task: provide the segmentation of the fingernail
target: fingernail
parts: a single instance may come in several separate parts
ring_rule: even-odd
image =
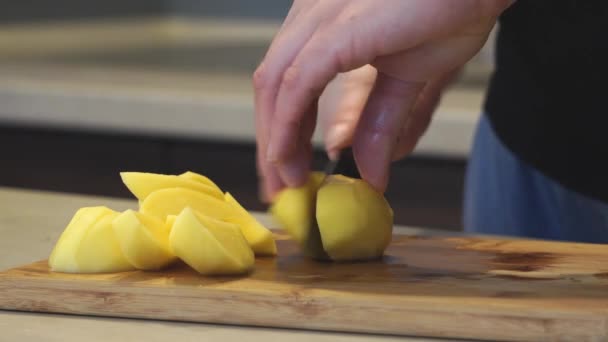
[[[334,149],[332,150],[328,150],[327,153],[329,159],[333,161],[336,161],[334,160],[338,159],[340,153],[338,149]]]
[[[331,126],[328,130],[326,137],[326,148],[329,152],[329,150],[336,150],[340,148],[349,137],[349,127],[345,124],[336,124],[338,125]]]
[[[278,165],[278,169],[282,179],[290,187],[297,187],[303,185],[306,181],[307,171],[307,166],[305,160],[302,158],[294,158],[290,160],[282,163]]]

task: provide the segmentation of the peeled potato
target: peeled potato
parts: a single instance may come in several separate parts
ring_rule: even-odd
[[[119,272],[133,269],[122,253],[116,236],[112,228],[112,221],[117,217],[118,213],[105,207],[89,207],[78,210],[62,234],[49,258],[49,264],[52,271],[72,273],[94,273]]]
[[[77,262],[76,253],[80,245],[92,226],[105,216],[113,214],[115,212],[104,206],[99,206],[95,207],[85,207],[78,210],[62,233],[56,244],[49,258],[49,265],[52,271],[72,273],[80,272],[80,267]]]
[[[314,211],[315,199],[314,194],[308,184],[295,188],[286,188],[279,193],[272,204],[269,210],[273,217],[283,229],[285,229],[296,242],[301,242],[305,240],[312,224],[314,224]]]
[[[182,188],[168,188],[155,191],[148,196],[141,202],[140,211],[145,214],[153,216],[161,220],[165,221],[169,215],[179,215],[185,207],[190,207],[194,210],[208,216],[221,220],[234,216],[234,209],[224,201],[223,196],[221,200],[206,194],[193,190]]]
[[[166,224],[169,228],[169,232],[170,231],[174,224],[175,220],[177,216],[178,215],[168,215],[166,219]]]
[[[223,194],[221,190],[215,186],[207,184],[181,176],[139,172],[121,172],[120,175],[124,183],[137,199],[141,201],[148,197],[152,193],[158,190],[169,188],[183,188],[197,191],[216,198],[223,200]]]
[[[213,187],[220,191],[222,190],[212,181],[212,180],[205,176],[194,172],[188,171],[179,175],[180,178],[188,179],[194,181]]]
[[[305,254],[316,259],[327,259],[327,255],[323,249],[318,230],[315,227],[316,223],[315,214],[316,192],[325,174],[318,172],[313,172],[306,184],[300,187],[284,189],[278,194],[270,208],[270,213],[280,226],[285,229],[294,240],[299,243]]]
[[[383,195],[377,192],[364,180],[351,178],[340,175],[333,175],[327,177],[317,194],[316,209],[316,218],[320,231],[323,247],[332,260],[340,261],[347,260],[362,260],[378,258],[384,253],[392,238],[393,212]]]
[[[240,274],[249,272],[254,264],[254,254],[239,227],[234,224],[220,221],[197,213],[189,208],[185,208],[176,218],[170,234],[170,243],[175,254],[187,264],[198,272],[205,275],[217,275]]]
[[[374,259],[382,255],[390,242],[392,236],[393,212],[383,195],[377,192],[365,181],[338,175],[326,176],[318,172],[312,174],[307,184],[301,187],[284,189],[277,196],[270,209],[271,214],[301,247],[305,254],[316,259],[329,259],[337,261]]]
[[[108,272],[120,272],[134,269],[123,254],[119,244],[118,239],[112,227],[112,221],[119,215],[118,211],[105,216],[92,226],[87,234],[79,246],[76,253],[76,261],[79,266],[81,273]]]
[[[226,193],[225,196],[226,202],[234,209],[235,214],[227,219],[227,221],[238,225],[246,239],[256,255],[276,255],[277,251],[276,244],[271,231],[258,222],[251,214],[239,204],[230,193]]]
[[[121,250],[128,261],[133,267],[143,270],[158,270],[164,268],[176,259],[174,255],[170,252],[169,241],[169,226],[164,222],[154,217],[131,210],[127,210],[116,217],[112,222],[113,228],[118,240]]]

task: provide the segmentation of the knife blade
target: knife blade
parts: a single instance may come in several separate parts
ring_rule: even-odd
[[[332,174],[336,171],[338,166],[340,162],[341,154],[341,152],[339,152],[336,159],[332,160],[330,159],[326,164],[324,170],[325,176],[331,175]]]

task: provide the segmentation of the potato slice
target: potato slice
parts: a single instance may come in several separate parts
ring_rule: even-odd
[[[220,220],[224,220],[229,217],[234,216],[234,209],[224,201],[200,192],[183,188],[168,188],[155,191],[152,193],[141,202],[140,211],[144,213],[165,221],[169,215],[178,215],[184,208],[189,207],[203,214]]]
[[[76,263],[78,267],[77,273],[103,273],[120,272],[134,269],[122,253],[117,237],[112,227],[112,221],[120,214],[117,212],[113,212],[105,215],[92,225],[76,249],[75,256]]]
[[[270,208],[270,212],[275,220],[300,246],[305,255],[318,260],[326,260],[330,257],[324,251],[319,232],[316,227],[315,212],[316,194],[318,188],[326,174],[319,172],[312,172],[306,185],[293,188],[286,188],[279,193],[276,197]]]
[[[139,172],[121,172],[120,175],[124,183],[134,196],[141,201],[148,197],[152,193],[160,189],[173,188],[177,188],[178,187],[200,192],[213,197],[223,200],[223,193],[219,188],[197,181],[180,176]]]
[[[321,236],[323,247],[332,260],[340,261],[373,259],[381,256],[391,241],[393,222],[393,212],[390,206],[382,194],[377,192],[364,180],[347,177],[340,175],[333,175],[327,177],[317,194],[316,209],[316,218]]]
[[[244,208],[240,204],[230,193],[225,193],[226,202],[235,210],[235,215],[228,218],[226,221],[234,223],[238,225],[246,239],[256,255],[276,255],[277,251],[276,244],[271,231],[265,227],[257,220]]]
[[[311,173],[308,182],[300,187],[288,188],[283,189],[275,198],[269,210],[272,216],[283,229],[285,229],[296,242],[301,243],[307,239],[311,226],[314,224],[315,216],[314,216],[316,193],[319,184],[318,177]]]
[[[95,207],[85,207],[78,210],[60,236],[53,249],[49,258],[49,266],[52,271],[60,272],[73,273],[78,272],[80,268],[76,260],[76,252],[82,241],[89,231],[92,226],[102,218],[113,213],[112,210],[104,206],[97,206]]]
[[[238,226],[196,213],[191,208],[185,208],[177,217],[170,234],[170,241],[172,249],[179,258],[202,275],[224,275],[248,273],[254,266],[254,254]]]
[[[167,225],[169,229],[169,233],[172,228],[174,224],[175,220],[177,216],[178,215],[168,215],[166,219],[166,225]]]
[[[205,176],[194,172],[188,171],[179,175],[179,177],[187,179],[205,184],[215,188],[221,191],[221,190],[212,180]]]
[[[171,253],[169,245],[169,226],[164,222],[154,217],[131,210],[127,210],[116,217],[112,223],[114,231],[117,237],[122,252],[130,264],[137,269],[146,270],[158,270],[167,266],[177,258]]]

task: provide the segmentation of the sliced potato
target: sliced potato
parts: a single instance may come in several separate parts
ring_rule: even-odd
[[[225,193],[226,202],[235,210],[235,214],[227,219],[227,221],[237,224],[256,255],[276,255],[277,251],[276,244],[271,231],[265,227],[243,207],[240,204],[230,193]]]
[[[134,196],[140,200],[144,200],[152,193],[158,190],[169,188],[184,188],[200,192],[219,199],[223,199],[223,193],[216,187],[206,184],[184,177],[172,175],[138,172],[121,172],[120,175],[124,183]]]
[[[164,222],[154,217],[131,210],[127,210],[114,219],[112,223],[114,231],[117,237],[121,250],[126,258],[133,267],[143,270],[158,270],[167,266],[177,258],[170,252],[169,241],[169,226]]]
[[[182,210],[188,207],[205,215],[221,220],[234,216],[234,209],[224,201],[200,192],[183,188],[169,188],[156,191],[152,193],[141,202],[140,211],[145,214],[153,216],[161,220],[165,221],[169,215],[176,215],[180,214]]]
[[[170,243],[175,254],[187,264],[198,272],[205,275],[218,275],[241,274],[249,272],[254,264],[254,254],[238,226],[202,215],[189,208],[185,208],[177,217],[170,234]]]

